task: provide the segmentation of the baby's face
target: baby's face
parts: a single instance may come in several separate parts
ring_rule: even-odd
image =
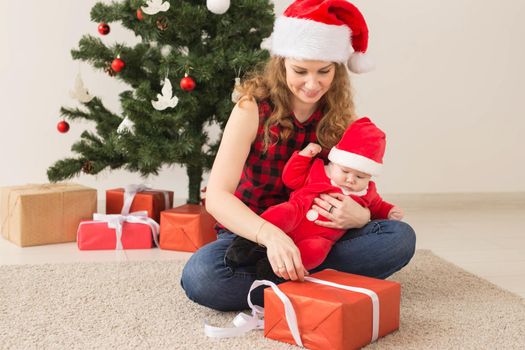
[[[331,180],[335,182],[339,186],[344,188],[352,192],[359,192],[365,190],[368,186],[369,182],[371,178],[371,175],[362,172],[351,168],[345,167],[335,163],[331,162],[330,165],[330,176]]]

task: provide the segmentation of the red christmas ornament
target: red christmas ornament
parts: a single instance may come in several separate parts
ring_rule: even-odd
[[[107,35],[110,31],[110,26],[108,24],[104,23],[100,23],[98,26],[98,32],[102,35]]]
[[[61,133],[65,133],[69,131],[70,127],[70,126],[66,121],[62,120],[57,125],[57,130]]]
[[[120,60],[120,56],[116,56],[118,57],[114,59],[111,64],[111,68],[116,72],[120,72],[125,66],[125,62],[121,59]]]
[[[140,8],[138,8],[136,12],[136,16],[139,21],[142,21],[143,19],[143,14]]]
[[[181,89],[187,91],[192,91],[196,86],[196,84],[193,78],[189,77],[187,73],[186,73],[184,78],[181,79],[180,84]]]

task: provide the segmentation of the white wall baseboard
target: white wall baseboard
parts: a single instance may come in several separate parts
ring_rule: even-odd
[[[430,193],[408,194],[387,194],[383,195],[384,199],[394,204],[406,209],[428,209],[437,208],[442,209],[446,208],[450,209],[475,208],[483,209],[494,208],[510,208],[523,207],[525,212],[525,192],[504,192],[500,193]]]

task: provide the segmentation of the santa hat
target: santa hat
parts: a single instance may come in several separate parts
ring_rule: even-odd
[[[368,118],[361,118],[351,124],[346,130],[338,144],[332,148],[328,156],[329,160],[340,165],[347,167],[375,176],[380,174],[383,164],[382,160],[384,155],[386,144],[386,135]]]
[[[315,60],[346,63],[351,71],[355,73],[364,73],[373,69],[373,65],[366,55],[368,44],[368,29],[364,18],[360,11],[352,4],[345,0],[296,0],[285,10],[284,14],[276,19],[269,44],[271,53],[276,56],[307,60]]]

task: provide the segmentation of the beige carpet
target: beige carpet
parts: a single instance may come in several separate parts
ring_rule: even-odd
[[[183,264],[179,261],[155,261],[149,262],[0,266],[0,349],[64,348],[95,349],[296,349],[296,347],[265,339],[260,331],[255,331],[245,337],[229,339],[209,339],[203,335],[203,321],[206,317],[214,325],[228,326],[235,313],[221,313],[198,306],[186,299],[179,285],[179,278]],[[368,349],[483,349],[487,348],[516,349],[525,344],[525,304],[524,300],[452,265],[427,251],[418,251],[410,265],[392,278],[402,283],[401,326],[400,331],[379,340]]]

